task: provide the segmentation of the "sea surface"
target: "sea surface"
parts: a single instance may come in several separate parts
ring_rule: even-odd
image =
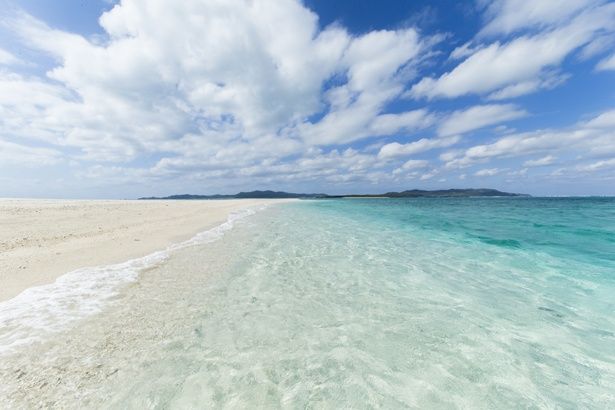
[[[496,409],[615,408],[615,198],[490,198],[418,199],[350,199],[292,202],[233,217],[226,225],[149,259],[86,272],[74,272],[66,280],[0,305],[0,408],[33,408],[37,407],[135,409],[243,408],[338,409],[347,408]]]

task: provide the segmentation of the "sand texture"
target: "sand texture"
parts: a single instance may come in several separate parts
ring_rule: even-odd
[[[63,274],[79,268],[117,263],[143,256],[189,238],[200,232],[224,222],[231,212],[250,207],[274,203],[282,200],[257,200],[173,201],[76,200],[40,200],[0,199],[0,301],[10,299],[29,287],[50,283]]]

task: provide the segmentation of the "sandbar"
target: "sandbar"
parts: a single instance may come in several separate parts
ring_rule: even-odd
[[[142,200],[62,200],[0,199],[0,301],[10,299],[29,287],[50,283],[63,274],[79,268],[119,263],[163,249],[170,245],[190,238],[198,233],[223,223],[232,212],[247,208],[276,203],[289,200],[267,199],[146,201]]]

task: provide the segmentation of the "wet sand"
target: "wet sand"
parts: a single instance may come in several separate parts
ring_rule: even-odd
[[[194,201],[138,201],[116,200],[54,200],[0,199],[0,301],[10,299],[29,287],[50,283],[63,274],[79,268],[117,263],[143,256],[189,238],[202,231],[224,222],[230,213],[246,208],[278,202],[284,200],[255,199]]]

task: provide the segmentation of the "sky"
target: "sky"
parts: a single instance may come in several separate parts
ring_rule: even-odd
[[[332,193],[378,193],[411,189],[488,188],[547,196],[580,195],[615,195],[615,2],[600,0],[477,0],[471,1],[377,0],[121,0],[0,0],[0,197],[129,198],[154,195],[231,193],[259,189]]]

